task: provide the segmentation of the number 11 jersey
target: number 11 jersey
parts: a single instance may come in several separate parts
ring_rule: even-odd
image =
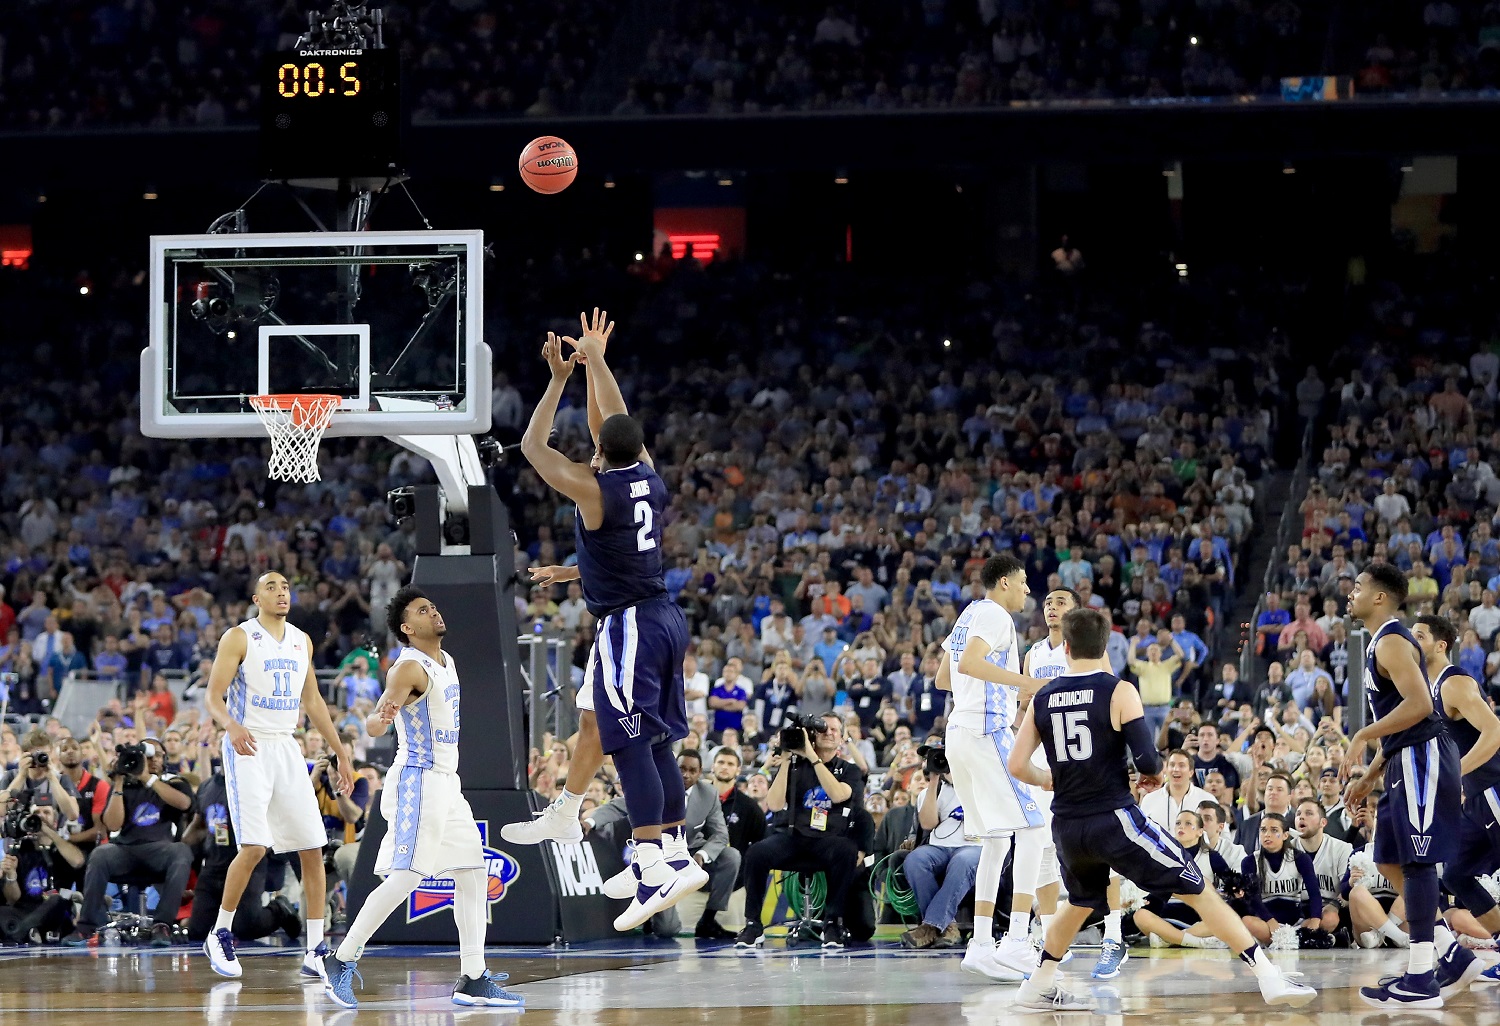
[[[643,461],[625,467],[601,471],[597,476],[604,514],[599,529],[586,529],[581,513],[575,512],[577,563],[586,607],[599,620],[610,614],[666,594],[661,550],[662,516],[668,502],[667,487],[653,469]]]
[[[312,655],[312,648],[308,635],[290,623],[284,623],[282,636],[279,641],[256,617],[238,625],[247,638],[246,654],[227,692],[226,703],[232,717],[243,725],[256,737],[294,734],[301,720],[301,697]]]
[[[1056,819],[1112,812],[1135,804],[1129,788],[1126,739],[1111,723],[1111,702],[1118,678],[1106,672],[1092,671],[1084,673],[1065,673],[1049,680],[1034,696],[1032,706],[1035,724],[1053,776],[1052,812]]]

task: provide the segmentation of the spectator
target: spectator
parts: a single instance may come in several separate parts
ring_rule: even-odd
[[[974,889],[981,847],[964,840],[963,813],[949,772],[928,776],[917,800],[917,820],[928,841],[912,849],[903,863],[904,872],[915,894],[921,919],[918,926],[902,935],[902,946],[912,948],[957,947],[961,940],[956,921],[959,906]],[[929,759],[930,747],[924,745],[917,753]]]
[[[58,822],[68,823],[79,819],[78,794],[70,777],[64,773],[51,737],[42,730],[32,730],[20,741],[21,753],[16,769],[0,777],[0,784],[10,805],[20,801],[29,807],[53,807],[59,811]]]
[[[217,771],[203,783],[194,799],[194,817],[184,833],[183,844],[202,856],[202,865],[194,884],[192,907],[187,926],[188,940],[200,944],[212,930],[218,915],[228,869],[238,850],[228,803],[230,799],[222,771]],[[248,941],[268,936],[281,927],[289,940],[296,941],[301,935],[302,920],[284,896],[276,895],[264,901],[269,860],[262,860],[253,870],[230,928],[237,939]]]
[[[742,714],[749,707],[750,693],[741,674],[741,662],[737,659],[731,658],[725,663],[724,674],[715,685],[708,698],[708,706],[713,712],[713,730],[717,735],[728,729],[739,730],[742,724]]]
[[[1195,811],[1201,803],[1215,801],[1211,795],[1194,784],[1193,758],[1185,750],[1175,749],[1168,754],[1166,761],[1166,777],[1163,785],[1142,795],[1140,802],[1141,808],[1147,817],[1165,829],[1169,823],[1174,830],[1178,816],[1184,811]]]
[[[1164,661],[1162,657],[1163,651],[1161,645],[1153,641],[1146,646],[1144,661],[1133,659],[1129,661],[1130,670],[1136,674],[1147,725],[1154,736],[1160,732],[1167,720],[1173,695],[1172,679],[1182,661],[1181,651],[1175,641],[1171,642],[1173,655]]]
[[[9,943],[51,944],[68,934],[72,927],[72,902],[56,892],[84,866],[85,856],[59,829],[57,808],[49,805],[36,809],[42,827],[37,833],[7,844],[0,862],[0,934]]]
[[[742,766],[742,759],[739,753],[730,748],[721,748],[714,756],[712,764],[713,784],[718,793],[728,835],[728,844],[741,855],[741,865],[750,846],[764,837],[766,826],[765,812],[739,785],[739,776]]]

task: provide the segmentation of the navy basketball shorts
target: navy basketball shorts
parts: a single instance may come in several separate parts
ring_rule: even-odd
[[[1389,755],[1384,778],[1385,789],[1379,800],[1373,856],[1377,864],[1412,865],[1434,865],[1452,860],[1458,855],[1461,830],[1456,829],[1463,814],[1459,752],[1452,739],[1445,735],[1402,748]]]
[[[1107,891],[1111,871],[1129,880],[1149,894],[1164,895],[1199,894],[1206,886],[1198,865],[1175,839],[1146,817],[1135,804],[1116,811],[1078,817],[1054,816],[1053,833],[1063,881],[1070,904],[1105,911],[1108,907]]]
[[[1472,878],[1488,875],[1500,868],[1500,784],[1483,790],[1465,794],[1457,855],[1444,865],[1444,879],[1455,872]]]
[[[609,754],[633,744],[680,740],[688,734],[683,671],[683,661],[691,638],[682,610],[665,596],[612,612],[599,623],[585,674],[584,688],[591,691],[603,751]]]

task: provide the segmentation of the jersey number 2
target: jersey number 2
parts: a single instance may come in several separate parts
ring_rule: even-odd
[[[273,697],[290,697],[293,693],[292,689],[293,673],[289,672],[273,672]]]
[[[657,543],[651,535],[653,527],[653,513],[649,502],[642,500],[636,503],[634,507],[634,522],[642,525],[637,532],[638,551],[648,551],[655,548]]]
[[[1093,749],[1091,728],[1087,725],[1088,710],[1076,710],[1065,712],[1057,712],[1052,714],[1053,739],[1057,762],[1082,761],[1091,757]]]

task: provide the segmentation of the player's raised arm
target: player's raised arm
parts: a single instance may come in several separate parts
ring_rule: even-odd
[[[1472,677],[1460,673],[1451,675],[1443,684],[1442,695],[1445,707],[1451,716],[1455,713],[1478,731],[1480,736],[1471,749],[1462,756],[1461,774],[1466,776],[1487,763],[1500,749],[1500,721],[1481,693],[1476,682]]]
[[[254,756],[257,745],[247,728],[230,715],[225,701],[228,689],[246,656],[248,644],[244,631],[237,626],[229,629],[221,637],[210,674],[206,705],[212,719],[226,730],[231,745],[236,753],[242,756]]]
[[[1043,788],[1049,792],[1052,788],[1051,772],[1036,766],[1030,760],[1041,742],[1035,723],[1035,702],[1026,709],[1007,762],[1007,767],[1012,777],[1022,782]]]
[[[592,325],[586,315],[581,314],[582,336],[577,340],[565,335],[562,340],[574,348],[576,358],[586,363],[591,399],[597,405],[601,427],[604,420],[617,415],[628,415],[628,410],[617,382],[605,359],[605,347],[615,324],[596,308]],[[643,445],[640,458],[654,469],[654,463]]]
[[[591,522],[596,525],[601,522],[603,513],[601,493],[593,471],[586,465],[575,463],[550,445],[549,438],[564,386],[577,361],[576,357],[564,359],[561,354],[561,345],[555,334],[550,332],[541,352],[552,373],[548,387],[532,416],[521,442],[522,452],[545,482],[577,504],[586,526]]]
[[[408,661],[397,665],[388,673],[385,690],[377,701],[375,710],[366,718],[365,725],[367,734],[372,737],[382,737],[394,722],[400,710],[414,697],[423,693],[427,684],[427,677],[416,663]]]
[[[601,410],[598,399],[598,390],[595,376],[589,372],[588,360],[580,354],[580,362],[584,364],[587,389],[587,418],[591,437],[597,446],[601,428],[606,415]],[[606,346],[615,324],[608,320],[607,312],[595,307],[593,314],[593,324],[591,325],[587,314],[580,313],[583,335],[598,334],[602,341],[601,350]],[[628,412],[621,401],[621,409],[615,412]]]

